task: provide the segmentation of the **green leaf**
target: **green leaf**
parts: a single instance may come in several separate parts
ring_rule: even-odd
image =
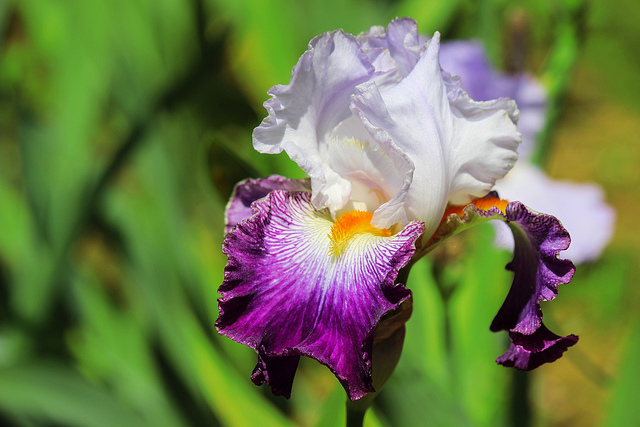
[[[5,180],[0,180],[0,224],[2,224],[2,233],[0,233],[0,252],[9,264],[15,268],[26,261],[26,259],[33,250],[34,240],[34,231],[31,215],[25,202],[15,190]]]
[[[458,283],[451,301],[451,325],[452,361],[455,365],[454,371],[457,392],[468,415],[475,425],[489,426],[498,424],[505,414],[507,379],[508,371],[495,363],[495,359],[507,349],[507,334],[494,334],[489,329],[490,322],[497,312],[508,292],[511,274],[505,270],[505,266],[510,260],[509,253],[493,248],[493,230],[491,226],[483,224],[465,233],[463,257],[457,262]],[[450,271],[457,267],[449,263],[446,267]]]
[[[320,417],[318,421],[315,425],[317,427],[332,427],[345,424],[346,414],[346,395],[344,389],[338,385],[323,403],[322,401],[320,412]]]
[[[609,403],[608,408],[605,413],[605,420],[602,425],[606,427],[634,427],[640,425],[640,405],[638,405],[638,395],[640,380],[640,322],[637,318],[632,329],[626,340],[626,348],[623,354],[622,361],[618,369],[618,373],[613,386]]]
[[[171,127],[158,128],[158,135],[153,135],[154,143],[147,146],[139,158],[138,176],[140,188],[132,193],[127,189],[112,193],[107,204],[109,221],[126,236],[126,246],[131,262],[131,283],[136,283],[141,309],[145,309],[158,334],[162,348],[176,371],[194,396],[201,397],[225,425],[234,426],[260,425],[271,426],[291,425],[290,421],[268,402],[246,376],[239,375],[233,367],[233,362],[211,341],[220,338],[203,329],[189,301],[195,299],[187,293],[195,290],[192,284],[185,286],[183,280],[199,276],[186,271],[199,265],[182,259],[190,253],[188,235],[186,209],[175,167],[159,135],[169,135]],[[218,255],[216,277],[220,277],[223,257]]]
[[[6,182],[0,179],[0,223],[4,225],[0,237],[0,256],[6,260],[13,279],[9,284],[11,303],[15,310],[26,319],[34,320],[40,319],[43,313],[42,307],[52,298],[53,289],[49,285],[50,276],[53,270],[53,257],[50,250],[37,239],[32,213],[28,208],[25,199]]]
[[[413,294],[413,313],[406,325],[407,332],[402,356],[396,370],[374,403],[388,419],[392,421],[392,425],[422,425],[427,421],[433,425],[446,425],[467,426],[471,425],[456,393],[454,375],[457,366],[452,362],[448,343],[449,323],[446,313],[445,301],[433,277],[433,260],[428,258],[420,261],[412,267],[407,283]]]
[[[179,426],[184,424],[167,395],[154,358],[151,340],[147,328],[141,320],[128,310],[119,309],[111,303],[112,299],[107,295],[104,286],[87,277],[77,276],[72,284],[78,307],[81,324],[70,338],[70,346],[78,358],[79,366],[89,376],[95,376],[108,382],[119,396],[141,414],[149,425]]]
[[[50,362],[46,363],[35,363],[0,369],[0,409],[41,423],[83,427],[109,427],[115,425],[125,427],[129,426],[134,427],[147,425],[142,418],[106,392],[90,383],[71,368],[58,364]]]
[[[406,331],[405,346],[402,358],[407,363],[418,368],[437,383],[443,385],[447,384],[451,379],[449,356],[447,352],[447,322],[444,301],[432,274],[433,262],[430,258],[426,258],[413,265],[406,285],[411,289],[413,298],[413,312],[410,320],[406,325]]]

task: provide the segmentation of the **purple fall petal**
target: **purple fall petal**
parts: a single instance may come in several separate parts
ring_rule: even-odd
[[[274,191],[252,204],[253,216],[235,226],[225,239],[223,250],[229,257],[224,281],[220,288],[218,331],[236,341],[250,346],[258,352],[259,360],[251,379],[257,383],[267,382],[276,394],[289,395],[298,356],[309,356],[328,366],[344,386],[350,399],[358,399],[373,390],[371,375],[371,359],[374,330],[382,316],[397,308],[411,293],[403,284],[394,284],[399,270],[408,263],[415,251],[414,243],[423,231],[422,223],[413,222],[395,236],[355,235],[342,256],[330,256],[330,242],[328,236],[332,223],[325,213],[314,209],[308,192]]]
[[[258,362],[251,376],[251,380],[257,385],[265,383],[269,384],[273,393],[278,396],[281,395],[290,398],[292,385],[297,368],[300,356],[280,356],[273,357],[266,354],[265,346],[261,346],[257,351],[258,355]]]
[[[267,178],[252,179],[252,178],[246,179],[236,184],[225,211],[225,234],[230,232],[235,225],[245,219],[251,217],[251,204],[255,201],[264,197],[272,191],[276,190],[297,191],[310,191],[309,179],[301,180],[296,180],[287,178],[277,175],[272,175]]]
[[[514,235],[515,243],[514,258],[506,267],[514,273],[514,279],[506,299],[491,325],[491,331],[508,330],[513,343],[507,353],[499,358],[496,362],[521,369],[530,370],[540,365],[558,359],[566,349],[578,342],[578,337],[574,335],[563,337],[558,336],[549,331],[542,323],[541,301],[550,301],[557,297],[557,285],[569,283],[576,269],[572,262],[558,257],[560,251],[567,249],[570,243],[569,234],[554,216],[532,212],[520,202],[511,202],[506,209],[506,220]]]
[[[431,242],[431,246],[423,250],[428,251],[449,237],[478,223],[493,219],[503,219],[514,234],[515,246],[513,259],[506,268],[514,272],[514,278],[508,295],[489,328],[494,332],[505,330],[509,331],[512,344],[510,349],[496,361],[505,365],[528,370],[559,358],[564,351],[578,341],[578,337],[574,335],[563,337],[558,336],[549,331],[542,323],[541,301],[550,301],[557,297],[557,285],[569,283],[573,276],[575,269],[571,261],[559,258],[559,253],[569,247],[570,241],[569,235],[560,222],[553,216],[534,212],[519,202],[510,202],[502,213],[497,207],[479,208],[472,204],[468,205],[461,211],[463,215],[451,214],[446,217]],[[486,205],[486,200],[499,200],[496,193],[492,192],[484,199],[474,202],[481,206]]]
[[[506,267],[514,273],[514,280],[508,296],[493,321],[491,327],[491,331],[508,330],[531,336],[540,326],[542,317],[539,301],[552,301],[557,295],[557,285],[569,283],[573,276],[575,269],[571,261],[558,258],[558,254],[569,247],[571,237],[557,219],[550,215],[535,213],[519,202],[511,202],[506,209],[506,220],[514,235],[515,243],[513,260]]]
[[[578,337],[572,334],[565,337],[559,336],[548,330],[544,324],[541,324],[539,328],[532,335],[525,335],[515,332],[510,332],[510,336],[512,343],[508,351],[497,359],[496,362],[506,367],[514,367],[521,370],[532,370],[543,364],[552,362],[560,358],[567,349],[577,343]]]

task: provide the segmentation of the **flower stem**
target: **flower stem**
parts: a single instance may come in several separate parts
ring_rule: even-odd
[[[412,311],[412,299],[405,301],[393,312],[385,316],[376,327],[373,346],[373,368],[372,375],[373,385],[376,390],[355,401],[346,401],[346,427],[362,427],[366,412],[395,369],[401,354],[405,336],[405,323],[410,318]],[[396,283],[406,283],[411,265],[409,265],[399,271]]]
[[[347,405],[346,418],[346,427],[363,427],[364,417],[368,407],[363,409],[361,408],[353,408],[348,400]]]
[[[532,424],[532,413],[530,401],[530,383],[529,372],[514,370],[512,377],[513,385],[513,391],[511,401],[511,420],[515,426],[530,427]]]

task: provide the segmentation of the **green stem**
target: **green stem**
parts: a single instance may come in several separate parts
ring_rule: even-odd
[[[364,409],[358,408],[353,408],[350,404],[352,402],[347,401],[346,424],[347,427],[363,427],[364,417],[368,407]]]
[[[511,404],[511,421],[514,426],[528,427],[532,425],[532,411],[530,401],[530,383],[529,372],[514,370],[512,377],[513,385]]]
[[[548,58],[544,73],[541,78],[548,90],[548,109],[545,126],[539,135],[535,150],[532,154],[531,161],[540,166],[544,166],[548,160],[551,143],[552,133],[560,117],[564,104],[564,100],[572,82],[573,70],[578,59],[583,39],[585,12],[587,5],[586,1],[578,0],[570,5],[566,2],[558,2],[554,39],[554,43]]]
[[[354,401],[347,400],[346,407],[346,427],[361,427],[366,413],[395,369],[400,358],[406,332],[405,324],[411,316],[412,308],[412,299],[405,301],[394,311],[384,316],[376,327],[373,344],[372,365],[372,379],[375,392],[371,392],[359,399]],[[406,284],[411,266],[411,263],[399,271],[396,282]]]

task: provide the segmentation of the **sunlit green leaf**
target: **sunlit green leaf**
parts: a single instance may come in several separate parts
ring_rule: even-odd
[[[457,0],[445,1],[432,1],[430,2],[418,0],[402,0],[397,3],[397,16],[407,16],[413,18],[418,22],[420,30],[423,34],[429,35],[436,31],[442,31],[449,25],[450,20],[454,18],[455,14],[462,2]]]
[[[506,414],[504,410],[506,402],[507,370],[503,367],[495,364],[495,359],[507,350],[507,335],[490,332],[489,326],[507,294],[511,274],[504,269],[510,259],[510,255],[493,247],[493,230],[490,225],[484,224],[465,233],[463,255],[457,265],[446,265],[448,270],[459,268],[458,283],[451,301],[451,323],[452,361],[455,365],[456,387],[468,415],[475,425],[490,426]]]

